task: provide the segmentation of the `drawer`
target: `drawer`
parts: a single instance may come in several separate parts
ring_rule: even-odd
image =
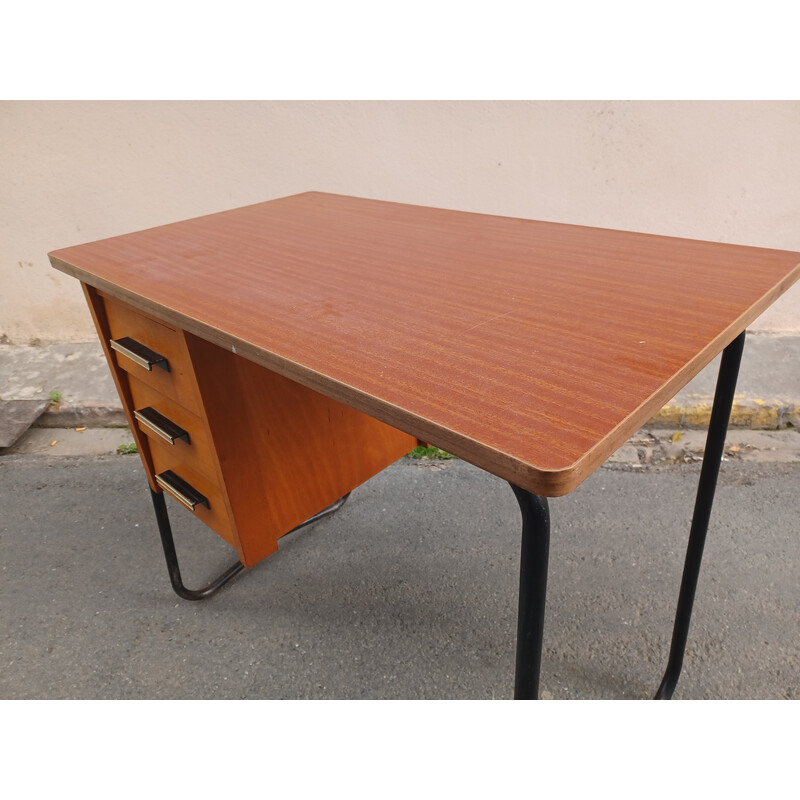
[[[174,450],[173,454],[181,463],[185,463],[214,482],[219,474],[204,420],[133,375],[129,373],[128,382],[133,404],[133,410],[138,429],[151,440],[156,440]],[[170,441],[164,438],[163,434],[175,434],[184,431],[184,436],[177,435]],[[159,415],[178,430],[171,429],[158,418]]]
[[[193,468],[190,462],[182,460],[178,452],[167,443],[154,438],[149,440],[151,456],[156,477],[168,470],[202,495],[207,502],[207,506],[199,502],[192,511],[178,500],[175,504],[187,510],[232,545],[237,548],[237,539],[225,499],[224,494],[217,481],[211,479]],[[165,494],[175,497],[175,493],[165,490]],[[157,477],[157,483],[161,484]]]
[[[199,415],[201,408],[198,397],[194,375],[183,333],[117,300],[104,296],[104,304],[111,336],[112,353],[118,366],[129,374],[176,401],[194,413]]]

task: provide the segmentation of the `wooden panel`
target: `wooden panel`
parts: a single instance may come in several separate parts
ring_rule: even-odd
[[[170,397],[195,413],[199,411],[199,402],[183,333],[117,300],[105,296],[105,306],[111,338],[116,339],[127,337],[132,338],[168,359],[170,368],[168,372],[156,366],[148,370],[116,351],[111,351],[118,366],[131,374],[139,380],[150,385],[162,394]]]
[[[541,495],[568,493],[800,276],[800,254],[790,252],[434,209],[317,193],[307,193],[53,252],[53,266],[153,310],[159,317],[447,450]]]
[[[219,476],[216,461],[211,448],[205,422],[179,404],[140,381],[131,374],[128,377],[133,407],[135,411],[150,406],[188,432],[190,440],[188,444],[182,440],[176,440],[175,445],[165,444],[174,449],[176,457],[213,481],[219,481]],[[137,422],[138,429],[150,439],[164,440],[145,426]]]
[[[195,368],[205,412],[238,531],[245,565],[250,566],[276,549],[278,538],[320,511],[411,450],[418,442],[412,437],[203,340],[190,335],[186,338]]]

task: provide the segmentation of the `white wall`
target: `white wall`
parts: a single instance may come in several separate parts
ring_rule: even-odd
[[[0,108],[0,337],[17,344],[92,339],[94,332],[76,281],[51,269],[45,255],[49,250],[311,189],[459,209],[732,242],[800,251],[800,102],[115,102],[4,102]],[[759,320],[754,329],[800,332],[800,285]]]

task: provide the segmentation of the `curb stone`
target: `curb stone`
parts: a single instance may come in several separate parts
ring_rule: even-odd
[[[706,432],[703,428],[682,430],[649,427],[639,431],[610,457],[605,464],[613,468],[634,469],[701,462],[705,445]],[[118,446],[132,444],[133,438],[128,427],[88,427],[84,429],[31,427],[12,447],[0,448],[0,455],[32,455],[63,456],[116,454]],[[800,463],[800,432],[795,430],[767,431],[743,429],[728,429],[723,460],[768,463]],[[450,462],[431,458],[413,459],[418,465],[435,471],[446,469]]]

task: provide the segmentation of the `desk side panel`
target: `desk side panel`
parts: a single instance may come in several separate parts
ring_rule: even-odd
[[[418,439],[189,333],[187,339],[209,428],[230,501],[246,566],[251,566],[278,548],[276,540],[416,447]]]

